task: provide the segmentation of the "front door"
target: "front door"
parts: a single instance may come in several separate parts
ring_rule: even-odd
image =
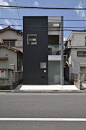
[[[48,84],[60,84],[60,62],[58,61],[49,61],[48,64]]]

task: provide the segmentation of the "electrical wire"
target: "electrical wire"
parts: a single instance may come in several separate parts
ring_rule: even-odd
[[[70,22],[68,21],[72,22],[76,22],[74,21],[78,22],[82,21],[86,21],[86,20],[81,19],[83,20],[70,19],[64,19],[61,21],[66,21]],[[0,18],[0,19],[4,19],[13,20],[22,20],[24,19],[16,18]],[[54,19],[54,21],[60,22],[59,21],[59,20]],[[50,18],[49,20],[51,20]]]
[[[22,6],[11,6],[7,5],[9,6],[4,5],[0,5],[0,8],[6,9],[7,8],[17,9],[15,8],[22,9],[45,9],[58,10],[86,10],[86,8],[65,8],[59,7],[61,8],[57,7],[36,7]],[[4,7],[5,7],[5,8],[4,8]]]
[[[31,28],[47,28],[47,26],[37,26],[37,27],[32,25]],[[11,24],[8,26],[19,26],[24,27],[22,26],[26,27],[30,27],[29,28],[31,27],[27,25],[17,25]],[[59,27],[62,28],[86,28],[86,27],[80,27],[76,26],[78,27],[74,26],[76,27]],[[0,24],[2,26],[7,26],[7,24]],[[55,27],[50,27],[49,25],[49,28],[57,28]]]

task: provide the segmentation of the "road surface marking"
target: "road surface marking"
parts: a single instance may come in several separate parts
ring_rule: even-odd
[[[86,96],[86,93],[0,93],[0,96],[5,95],[5,96],[10,95],[15,96],[13,95],[22,96],[20,95],[29,96],[73,96],[71,95],[78,96]]]
[[[86,122],[86,118],[0,118],[0,121],[42,121],[46,122],[44,121],[51,122],[49,121],[54,122],[64,122],[62,121],[67,122],[76,122],[74,121],[79,122]]]

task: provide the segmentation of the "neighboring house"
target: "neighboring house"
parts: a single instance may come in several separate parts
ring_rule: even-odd
[[[14,87],[11,85],[15,84],[15,82],[20,80],[21,79],[22,81],[22,66],[23,66],[22,62],[23,58],[23,54],[19,49],[12,47],[9,46],[5,44],[1,43],[0,44],[0,87],[5,86],[5,88],[8,86]],[[18,84],[14,85],[15,86]],[[19,83],[18,81],[17,83]]]
[[[73,80],[74,78],[74,80],[78,79],[79,74],[82,73],[82,79],[79,80],[86,81],[86,32],[85,30],[83,31],[73,31],[70,35],[65,43],[65,51],[64,56],[65,54],[64,60],[65,58],[66,68],[70,67],[69,68],[69,81]],[[68,73],[66,72],[65,76],[67,76],[66,74]]]
[[[19,30],[12,28],[9,26],[5,28],[0,30],[0,40],[1,44],[2,42],[8,45],[9,46],[18,48],[20,51],[23,51],[23,34],[21,30]]]
[[[34,84],[34,85],[57,84],[64,84],[64,79],[63,75],[64,71],[63,66],[63,29],[63,17],[58,16],[54,17],[40,16],[25,16],[23,19],[23,31],[24,35],[23,36],[24,42],[23,47],[24,45],[23,52],[24,50],[23,65],[24,69],[23,84],[25,85],[29,85]]]
[[[0,69],[3,68],[5,68],[10,69],[11,65],[13,66],[13,70],[16,71],[22,71],[22,64],[23,66],[22,62],[23,58],[23,53],[19,50],[15,48],[5,45],[7,44],[0,43]]]

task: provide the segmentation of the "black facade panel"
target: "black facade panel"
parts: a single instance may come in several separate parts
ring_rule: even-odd
[[[33,85],[37,85],[48,84],[48,17],[33,16],[35,17],[29,16],[31,17],[24,17],[23,20],[23,34],[24,32],[23,39],[23,52],[24,50],[23,57],[23,64],[24,68],[23,79],[23,84],[27,84],[28,85],[32,84]],[[36,34],[37,36],[37,45],[27,45],[27,35],[29,34]],[[47,66],[46,69],[44,69],[40,68],[40,63],[42,62],[46,62]],[[44,73],[44,70],[46,70],[46,73]]]

